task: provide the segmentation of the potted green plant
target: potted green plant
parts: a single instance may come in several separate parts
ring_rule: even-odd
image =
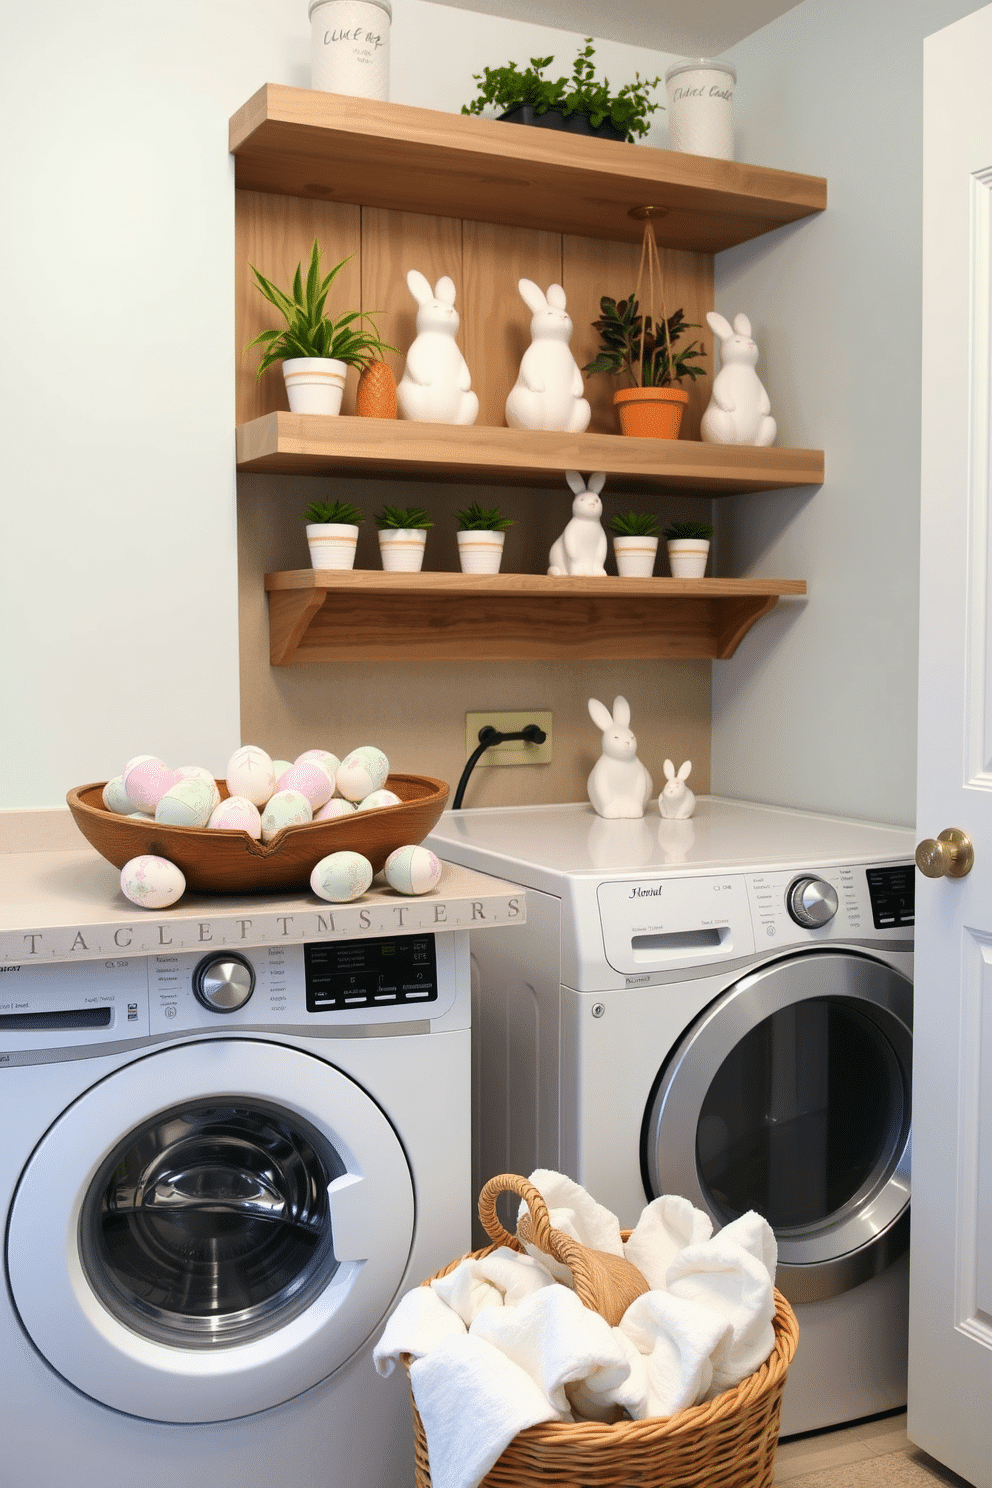
[[[282,314],[286,327],[262,331],[244,350],[263,344],[257,375],[281,359],[291,412],[335,414],[339,413],[348,365],[363,369],[367,363],[393,347],[381,341],[371,316],[363,311],[350,311],[334,321],[323,311],[331,284],[349,259],[342,260],[326,275],[322,275],[320,265],[321,251],[315,239],[304,283],[302,263],[297,266],[290,294],[286,294],[249,263],[258,290]],[[368,322],[372,331],[363,329],[360,322]]]
[[[689,330],[700,327],[687,321],[681,307],[666,319],[663,306],[659,321],[641,313],[635,293],[623,300],[602,296],[600,317],[592,323],[602,339],[599,355],[582,369],[588,374],[602,373],[629,377],[633,385],[613,393],[623,433],[643,437],[677,438],[688,394],[679,384],[706,374],[698,362],[706,352],[697,340],[682,346],[677,345]]]
[[[586,38],[573,64],[571,75],[553,79],[543,76],[554,60],[553,56],[531,58],[529,67],[521,69],[513,62],[472,75],[481,86],[477,97],[460,111],[465,114],[482,114],[487,107],[496,107],[502,120],[625,141],[646,135],[650,127],[648,116],[662,106],[648,96],[662,79],[642,80],[637,72],[633,81],[612,92],[608,79],[596,80],[592,38]]]
[[[714,527],[707,523],[687,520],[670,523],[664,530],[672,577],[699,578],[704,575]]]
[[[418,571],[422,568],[427,532],[434,524],[423,508],[386,506],[374,517],[377,526],[381,558],[384,570],[395,571]]]
[[[659,520],[655,514],[630,511],[616,514],[610,520],[609,525],[613,533],[613,546],[619,575],[631,577],[650,577],[653,573],[658,544]]]
[[[498,509],[485,509],[477,501],[456,513],[459,529],[457,533],[460,567],[464,573],[497,573],[500,569],[505,533],[513,524],[512,519],[503,516]]]
[[[353,569],[360,524],[364,521],[364,513],[360,507],[346,501],[315,501],[305,510],[306,531],[312,567],[316,570],[325,569]]]

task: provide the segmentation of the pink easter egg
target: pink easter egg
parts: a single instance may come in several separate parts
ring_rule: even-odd
[[[353,814],[356,809],[354,804],[339,797],[334,797],[315,813],[314,820],[327,820]]]
[[[228,830],[243,830],[256,841],[261,838],[261,815],[256,805],[245,797],[230,796],[219,803],[214,809],[207,823],[208,828]]]
[[[152,814],[163,795],[180,781],[178,774],[158,758],[143,759],[130,766],[123,776],[124,792],[136,808]]]
[[[314,760],[298,761],[289,767],[278,779],[276,785],[277,790],[296,790],[306,797],[314,811],[328,803],[334,792],[335,782],[334,774],[321,763]]]

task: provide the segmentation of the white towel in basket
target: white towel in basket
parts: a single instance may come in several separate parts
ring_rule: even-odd
[[[679,1252],[687,1246],[708,1240],[712,1234],[712,1223],[708,1215],[697,1209],[685,1198],[674,1194],[657,1198],[646,1206],[623,1247],[625,1258],[638,1268],[652,1290],[666,1288],[668,1268]]]

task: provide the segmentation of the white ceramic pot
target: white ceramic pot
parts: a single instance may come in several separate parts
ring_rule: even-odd
[[[704,539],[684,538],[667,541],[668,555],[672,576],[682,578],[700,578],[704,576],[710,547],[709,541]]]
[[[462,572],[491,574],[498,573],[500,568],[505,536],[503,531],[479,530],[460,530],[457,534],[460,566]]]
[[[729,62],[687,58],[669,68],[665,75],[668,105],[669,147],[673,150],[726,159],[734,159],[733,95],[737,72]]]
[[[629,577],[649,577],[653,574],[658,545],[658,537],[642,535],[629,536],[617,535],[613,538],[614,551],[619,575]]]
[[[420,528],[406,529],[379,529],[378,536],[383,569],[389,571],[419,571],[422,567],[426,542],[426,529]]]
[[[339,413],[344,389],[347,369],[345,363],[336,359],[311,357],[285,360],[282,365],[290,408],[293,413],[335,415]]]
[[[307,524],[306,531],[312,568],[316,570],[337,570],[352,569],[354,565],[359,529],[357,525],[334,523]]]

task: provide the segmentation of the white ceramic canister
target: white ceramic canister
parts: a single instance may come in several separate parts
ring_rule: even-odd
[[[389,95],[389,38],[391,19],[390,0],[310,0],[312,85],[315,89],[371,99],[387,100]]]
[[[669,67],[665,74],[668,102],[669,145],[672,150],[726,159],[734,159],[733,95],[737,72],[729,62],[689,58]]]

